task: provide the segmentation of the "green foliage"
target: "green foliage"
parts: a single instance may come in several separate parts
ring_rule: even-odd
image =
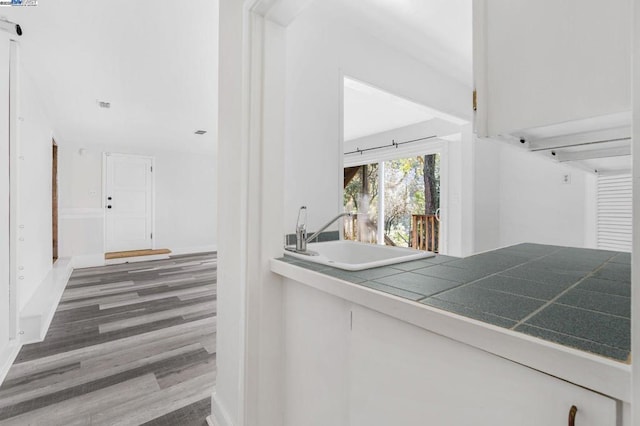
[[[360,170],[347,186],[344,188],[343,203],[346,208],[351,200],[354,210],[358,211],[360,199],[362,195],[363,181],[362,177],[363,169],[361,168]],[[368,188],[368,194],[370,198],[370,205],[374,206],[377,204],[378,182],[378,164],[368,164],[366,168],[366,177]]]
[[[384,162],[385,170],[385,232],[397,245],[408,246],[411,229],[411,214],[423,215],[427,209],[427,214],[433,214],[439,205],[440,169],[440,158],[437,154],[433,156],[424,156],[396,159]],[[366,177],[370,198],[369,219],[375,223],[377,219],[378,169],[377,164],[369,164],[366,168]],[[362,169],[344,190],[344,205],[358,209],[363,186]],[[427,175],[425,180],[425,170]],[[429,189],[425,186],[426,182]]]

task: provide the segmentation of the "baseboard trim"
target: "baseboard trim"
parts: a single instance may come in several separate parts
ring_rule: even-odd
[[[227,411],[222,405],[217,396],[217,394],[215,391],[212,395],[211,405],[212,409],[212,413],[210,417],[214,426],[234,426]]]
[[[105,254],[101,253],[84,255],[77,255],[72,257],[71,264],[74,269],[94,267],[131,262],[168,259],[172,255],[179,255],[200,253],[217,251],[217,245],[209,245],[205,246],[199,246],[176,248],[178,249],[170,248],[171,254],[153,255],[134,257],[129,257],[117,259],[105,259]]]
[[[73,271],[73,267],[70,259],[58,259],[54,265],[53,269],[55,285],[56,286],[55,301],[51,309],[49,309],[43,323],[40,341],[44,340],[49,327],[52,321],[62,296]]]
[[[0,386],[3,383],[20,350],[23,346],[19,339],[15,339],[10,341],[6,349],[1,353],[0,358]]]
[[[48,330],[60,300],[73,270],[70,258],[60,258],[55,263],[45,278],[39,285],[20,313],[20,323],[21,343],[24,344],[39,342],[43,340]]]
[[[207,245],[205,246],[200,246],[176,248],[171,248],[172,255],[179,255],[199,253],[210,252],[217,252],[217,245]]]
[[[83,255],[79,255],[73,256],[71,264],[74,269],[91,267],[104,266],[105,264],[104,253],[96,253],[98,254]]]
[[[143,262],[158,260],[164,260],[170,258],[168,254],[160,254],[158,255],[151,255],[134,257],[118,258],[105,260],[105,265],[112,265],[128,263]]]

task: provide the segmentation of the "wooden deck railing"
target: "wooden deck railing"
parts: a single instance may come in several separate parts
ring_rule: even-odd
[[[439,223],[435,215],[412,215],[410,238],[410,247],[420,250],[430,251],[437,253],[439,250],[438,244],[439,236]],[[376,244],[377,240],[377,228],[371,220],[367,220],[363,228],[359,228],[357,214],[344,220],[344,238],[350,240],[362,241]],[[386,245],[396,245],[386,233],[384,237]]]
[[[419,250],[424,250],[438,253],[439,225],[435,215],[412,215],[411,236],[411,247],[415,248]]]

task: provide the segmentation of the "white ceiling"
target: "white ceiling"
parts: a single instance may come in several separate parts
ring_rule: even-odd
[[[422,62],[470,87],[472,86],[472,0],[358,0],[354,1],[336,0],[319,0],[328,3],[347,17],[353,16],[352,22],[362,29],[375,36],[379,37],[381,41],[409,54]]]
[[[354,80],[345,78],[344,83],[344,140],[346,141],[433,119],[434,116],[429,109],[423,106],[372,87]]]
[[[215,149],[217,130],[217,0],[194,0],[187,2],[130,1],[40,0],[37,7],[3,9],[1,14],[22,25],[24,33],[20,40],[23,79],[35,86],[53,126],[55,135],[60,143],[133,145],[142,147],[196,151]],[[346,15],[353,14],[353,22],[393,46],[467,84],[471,85],[471,0],[321,0],[334,3]],[[359,94],[345,89],[345,115],[350,114],[345,126],[345,138],[349,139],[423,121],[428,114],[423,107],[399,98],[391,102],[393,108],[389,113],[389,99],[366,100]],[[111,102],[111,108],[107,110],[98,108],[97,100]],[[193,135],[196,129],[208,130],[205,136]]]
[[[464,124],[463,120],[457,119],[426,106],[419,104],[350,78],[344,78],[344,140],[347,141],[403,127],[436,119],[459,125]]]
[[[96,1],[78,0],[40,0],[37,7],[3,8],[0,14],[22,25],[24,34],[20,39],[21,72],[27,83],[33,83],[54,128],[54,133],[59,143],[136,145],[142,147],[193,151],[214,150],[217,136],[217,0],[194,0],[183,2],[148,0],[127,1],[123,0]],[[111,109],[99,109],[96,100],[111,102]],[[208,130],[205,136],[193,135],[196,129]]]

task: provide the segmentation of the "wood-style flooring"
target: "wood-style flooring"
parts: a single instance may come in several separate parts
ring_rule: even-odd
[[[169,259],[74,270],[44,341],[23,347],[0,389],[0,425],[133,425],[202,426],[210,412],[210,396],[215,383],[216,329],[216,282],[217,262],[215,252],[173,257]]]

